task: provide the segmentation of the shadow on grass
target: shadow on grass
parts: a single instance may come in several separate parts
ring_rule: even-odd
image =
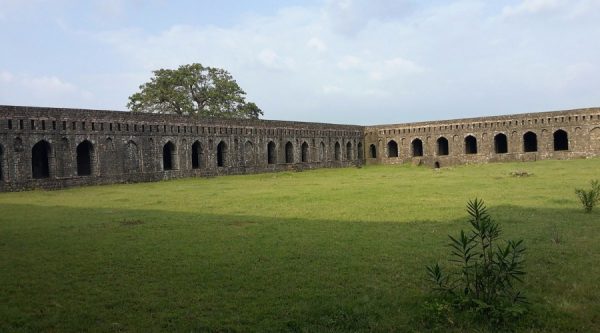
[[[355,332],[420,330],[418,322],[422,302],[430,290],[425,278],[424,265],[447,259],[447,236],[467,227],[464,221],[416,221],[412,223],[328,221],[268,218],[256,216],[198,214],[149,210],[104,209],[18,205],[3,205],[0,220],[0,299],[7,300],[0,305],[0,331],[205,331],[213,332],[286,331],[326,331]],[[523,330],[533,331],[598,330],[599,296],[594,277],[600,276],[596,263],[599,259],[600,237],[592,217],[576,210],[532,209],[514,206],[490,207],[491,214],[501,222],[506,238],[523,238],[529,249],[527,261],[528,275],[523,288],[534,304],[533,313],[522,325]],[[555,232],[562,235],[563,243],[551,242]],[[465,327],[449,325],[446,329],[458,331]]]

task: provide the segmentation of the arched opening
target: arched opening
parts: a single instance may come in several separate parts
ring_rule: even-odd
[[[195,141],[192,146],[191,151],[192,157],[191,155],[192,163],[192,169],[198,169],[200,168],[202,163],[202,159],[201,158],[203,153],[202,150],[202,146],[200,142],[199,141]]]
[[[494,136],[494,150],[496,154],[503,154],[508,152],[508,140],[506,135],[502,133],[500,133]]]
[[[388,157],[398,157],[398,145],[394,140],[390,140],[387,144],[388,152]]]
[[[288,141],[285,146],[285,162],[288,163],[294,163],[294,157],[293,144],[289,141]]]
[[[51,149],[50,145],[47,141],[43,140],[35,144],[32,149],[32,177],[35,179],[39,179],[48,178],[50,172],[49,164],[49,160]]]
[[[309,160],[309,146],[306,142],[303,142],[302,146],[301,144],[301,160],[303,163],[307,163]]]
[[[523,151],[526,152],[536,152],[537,150],[537,136],[535,133],[531,132],[526,132],[523,137]]]
[[[442,156],[449,155],[449,145],[448,141],[445,137],[441,137],[437,139],[437,151],[438,155]]]
[[[346,146],[346,160],[350,161],[353,160],[352,147],[352,143],[350,142],[348,142]]]
[[[340,161],[341,159],[341,147],[339,143],[340,142],[336,142],[334,148],[334,157],[335,161]]]
[[[434,168],[438,169],[439,167],[440,169],[440,164],[437,160],[434,164]]]
[[[220,167],[224,167],[226,163],[227,151],[227,146],[224,141],[221,141],[217,146],[217,166]]]
[[[140,159],[139,152],[137,144],[133,141],[129,141],[125,148],[125,173],[135,173],[139,171],[140,165]]]
[[[270,141],[267,146],[267,160],[268,164],[274,164],[277,162],[276,159],[276,144],[272,141]]]
[[[363,146],[362,142],[359,142],[357,145],[357,150],[358,160],[360,161],[364,160],[364,157]]]
[[[474,136],[468,135],[470,136],[465,137],[465,154],[477,154],[477,140]]]
[[[163,146],[163,170],[167,171],[168,170],[172,170],[174,167],[174,163],[175,147],[173,143],[169,141]]]
[[[555,131],[553,135],[554,143],[554,150],[557,151],[561,151],[568,150],[569,148],[568,135],[566,131],[562,130],[558,129],[560,130]]]
[[[377,149],[375,144],[371,144],[369,147],[369,157],[372,158],[377,158]]]
[[[77,176],[87,176],[91,175],[92,171],[92,160],[93,146],[90,141],[86,140],[78,145],[76,149],[77,171]]]
[[[249,166],[255,165],[254,164],[254,150],[253,143],[250,141],[246,141],[244,144],[244,165]]]
[[[319,149],[319,161],[324,162],[325,160],[325,144],[322,142],[320,142]]]
[[[423,144],[421,140],[420,139],[416,139],[412,141],[412,153],[413,157],[416,157],[423,156]]]

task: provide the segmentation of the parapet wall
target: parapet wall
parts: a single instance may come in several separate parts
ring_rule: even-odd
[[[365,127],[365,147],[366,164],[389,164],[404,163],[423,164],[435,167],[459,164],[507,161],[533,161],[541,159],[566,159],[600,156],[600,107],[562,111],[534,113],[452,120]]]
[[[192,117],[109,111],[8,106],[0,106],[0,191],[15,191],[34,188],[54,189],[78,185],[152,181],[183,177],[254,173],[356,165],[409,163],[439,167],[459,164],[507,161],[534,161],[540,159],[564,159],[600,156],[600,107],[562,111],[365,127],[360,126],[264,120],[197,119]]]
[[[8,106],[0,106],[0,191],[13,191],[34,188],[52,189],[78,185],[152,181],[182,177],[265,172],[330,167],[339,167],[360,164],[363,159],[363,128],[359,126],[260,120],[197,119],[185,116],[144,114],[124,112]]]

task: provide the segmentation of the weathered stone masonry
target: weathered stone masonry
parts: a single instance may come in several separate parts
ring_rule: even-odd
[[[477,118],[365,127],[366,164],[387,164],[404,163],[423,164],[435,167],[459,164],[506,161],[533,161],[541,159],[567,159],[600,156],[600,107],[562,111],[535,113]]]
[[[126,112],[9,106],[0,106],[0,191],[13,191],[34,188],[60,188],[77,185],[151,181],[183,177],[266,172],[369,164],[415,163],[436,167],[467,163],[506,161],[532,161],[540,159],[561,159],[600,156],[600,108],[417,123],[363,127],[347,125],[257,120],[210,120],[171,115],[137,114]]]
[[[7,106],[0,106],[0,191],[12,191],[33,188],[60,188],[77,185],[151,181],[183,177],[264,172],[354,165],[363,160],[363,128],[359,126],[258,120],[201,120],[183,116],[144,114],[124,112]]]

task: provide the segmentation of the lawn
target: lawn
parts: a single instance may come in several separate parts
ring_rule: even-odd
[[[466,227],[466,201],[476,197],[484,199],[493,217],[502,225],[505,238],[523,238],[527,247],[526,277],[522,287],[532,304],[530,313],[515,327],[523,332],[600,332],[600,207],[591,214],[585,214],[574,193],[574,187],[588,187],[591,179],[600,178],[600,159],[473,165],[435,170],[410,165],[318,170],[301,172],[188,179],[151,183],[86,187],[55,191],[0,193],[0,332],[175,332],[386,332],[425,331],[430,328],[422,303],[430,297],[430,285],[426,280],[425,265],[448,259],[448,236]],[[447,323],[447,330],[461,331],[478,328],[458,323]],[[529,177],[510,176],[516,170],[528,171]]]

